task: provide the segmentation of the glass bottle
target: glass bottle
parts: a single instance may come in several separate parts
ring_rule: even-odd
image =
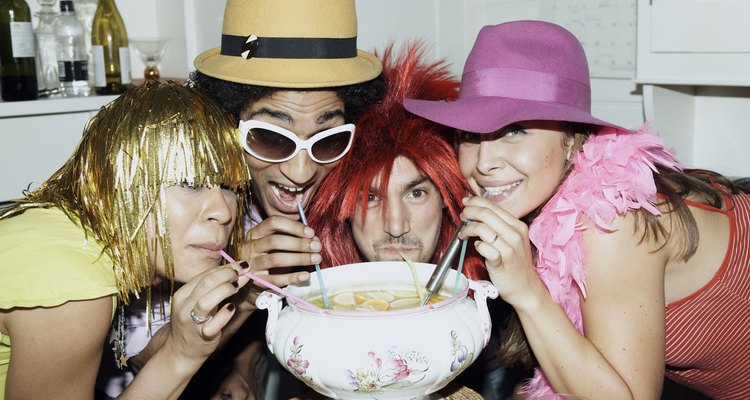
[[[92,24],[92,56],[94,67],[96,94],[116,94],[124,92],[131,83],[130,61],[127,32],[114,0],[99,0]]]
[[[93,62],[91,49],[92,45],[91,31],[93,18],[96,11],[98,0],[75,0],[75,11],[78,18],[83,25],[86,33],[86,51],[88,56],[89,74],[89,85],[92,89],[94,86],[94,81]]]
[[[38,98],[38,90],[35,61],[36,54],[33,30],[31,22],[31,14],[28,4],[23,0],[2,0],[0,4],[0,66],[1,94],[3,101],[33,100]]]
[[[85,29],[75,14],[72,0],[60,0],[60,14],[54,22],[54,29],[57,47],[58,72],[60,83],[60,90],[64,97],[88,96],[90,92],[88,81],[88,58],[85,41]]]
[[[57,59],[57,48],[53,23],[58,14],[53,7],[57,1],[55,0],[38,0],[42,8],[35,14],[38,19],[38,24],[35,30],[35,34],[37,49],[36,61],[38,86],[40,95],[49,95],[59,92],[59,83]]]

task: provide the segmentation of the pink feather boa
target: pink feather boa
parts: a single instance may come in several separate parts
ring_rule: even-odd
[[[563,309],[579,332],[583,333],[583,323],[580,305],[579,290],[586,298],[585,250],[582,243],[582,233],[586,226],[583,221],[592,223],[603,232],[613,231],[611,224],[615,217],[642,208],[655,215],[660,214],[655,204],[657,194],[653,176],[656,171],[655,164],[677,170],[682,169],[674,157],[674,152],[664,148],[663,141],[645,126],[634,132],[605,128],[598,134],[590,137],[579,152],[574,155],[572,171],[530,226],[529,237],[538,250],[536,270],[553,298]],[[537,368],[534,377],[523,387],[531,399],[554,393],[541,369]]]

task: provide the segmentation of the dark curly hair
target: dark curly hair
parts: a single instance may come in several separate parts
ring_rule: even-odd
[[[217,102],[239,122],[239,113],[249,105],[256,101],[271,95],[278,91],[291,90],[287,88],[279,88],[237,83],[212,77],[195,70],[190,73],[189,85],[197,89]],[[345,118],[347,123],[355,123],[367,108],[381,100],[385,91],[385,83],[382,73],[378,77],[366,82],[338,87],[318,88],[313,90],[330,90],[336,92],[339,98],[345,103]],[[290,89],[294,90],[312,90],[310,89]]]

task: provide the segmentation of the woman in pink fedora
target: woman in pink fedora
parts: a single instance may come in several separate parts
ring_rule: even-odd
[[[458,100],[450,102],[405,100],[405,108],[419,116],[461,130],[457,143],[461,171],[475,194],[490,192],[486,199],[477,196],[465,199],[462,219],[475,221],[462,232],[462,237],[471,237],[503,299],[514,308],[524,335],[509,335],[500,356],[515,362],[531,362],[531,351],[538,370],[524,388],[532,399],[553,393],[573,393],[589,399],[659,399],[664,376],[716,399],[750,399],[750,214],[750,196],[729,179],[711,171],[683,169],[659,137],[645,127],[632,131],[595,118],[591,115],[589,73],[583,48],[571,33],[557,25],[539,21],[519,21],[483,27],[466,62]],[[511,339],[525,336],[527,351],[518,351],[519,344]]]

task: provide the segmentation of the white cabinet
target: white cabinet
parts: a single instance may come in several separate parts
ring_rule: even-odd
[[[638,0],[638,30],[637,79],[639,83],[733,86],[750,86],[750,2],[746,0]]]
[[[84,98],[65,99],[61,98],[22,102],[0,102],[0,166],[0,201],[21,197],[23,189],[27,187],[35,188],[67,160],[77,145],[87,121],[101,106],[113,100],[117,96],[92,96]],[[186,78],[192,67],[192,60],[198,52],[219,42],[224,2],[193,0],[118,0],[117,4],[130,37],[169,37],[171,41],[160,67],[162,77]],[[133,79],[142,78],[144,66],[131,49],[131,66]],[[39,10],[38,1],[27,0],[32,12]]]
[[[750,135],[746,134],[746,116],[750,114],[750,25],[747,21],[750,16],[750,2],[743,0],[638,0],[638,21],[636,82],[643,85],[644,112],[646,119],[664,138],[666,143],[676,149],[680,160],[688,166],[712,169],[731,176],[750,176]]]
[[[116,96],[95,96],[86,98],[70,99],[52,99],[24,102],[0,103],[0,148],[0,201],[22,197],[22,190],[28,187],[35,188],[65,162],[72,153],[79,141],[87,120],[103,105],[116,98]]]

